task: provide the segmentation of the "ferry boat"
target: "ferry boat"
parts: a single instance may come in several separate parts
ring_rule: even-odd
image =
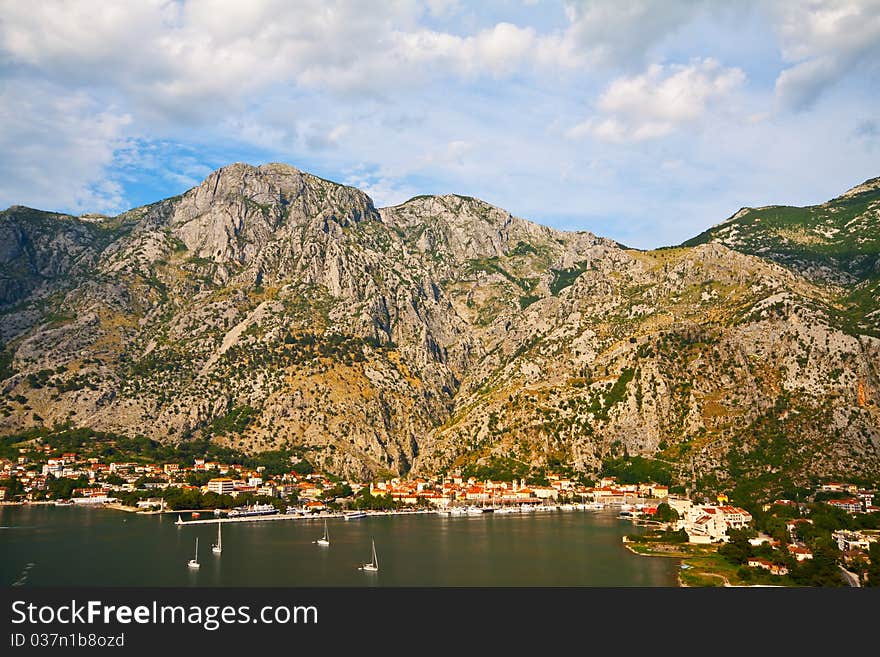
[[[258,504],[251,506],[237,507],[228,512],[228,517],[231,518],[277,514],[278,510],[271,504]]]
[[[349,513],[344,516],[346,520],[358,519],[359,518],[366,517],[368,513],[361,511],[357,512]]]

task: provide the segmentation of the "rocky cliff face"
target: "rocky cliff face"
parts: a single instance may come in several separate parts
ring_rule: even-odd
[[[472,198],[451,195],[415,198],[397,207],[376,209],[364,193],[282,165],[230,165],[211,174],[202,184],[183,195],[113,217],[71,217],[12,207],[0,215],[1,432],[66,423],[175,442],[199,435],[251,451],[293,444],[322,468],[362,476],[379,471],[426,471],[504,456],[532,464],[562,463],[590,472],[607,459],[639,453],[715,479],[773,474],[877,471],[880,346],[862,310],[877,311],[876,299],[849,299],[871,276],[816,277],[782,257],[759,258],[725,239],[702,235],[695,246],[640,253],[585,232],[567,233],[543,227]],[[842,198],[865,205],[865,222],[873,220],[873,187]],[[776,244],[753,228],[749,244]]]

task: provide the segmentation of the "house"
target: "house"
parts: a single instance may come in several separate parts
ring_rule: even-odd
[[[262,485],[258,487],[257,492],[259,495],[263,495],[275,498],[280,497],[279,490],[275,485],[270,482]]]
[[[472,485],[467,488],[465,498],[468,500],[483,500],[488,499],[488,495],[485,491],[484,487],[480,486]]]
[[[540,499],[556,499],[558,495],[558,491],[554,488],[550,486],[533,486],[532,489],[536,497]]]
[[[747,564],[750,567],[761,568],[768,571],[774,575],[784,575],[788,574],[787,566],[776,564],[766,559],[758,557],[752,557],[748,559]]]
[[[723,515],[723,520],[729,528],[737,529],[745,527],[753,519],[750,513],[743,509],[738,507],[728,506],[721,506],[716,508]]]
[[[837,543],[839,549],[844,552],[856,550],[868,551],[870,547],[870,543],[878,538],[869,536],[859,531],[839,530],[832,533],[832,537]]]
[[[774,543],[774,539],[770,536],[765,534],[760,534],[756,537],[748,539],[749,544],[753,546],[759,546],[765,543],[771,545]]]
[[[313,499],[321,496],[323,492],[323,488],[320,487],[311,482],[306,481],[298,484],[299,493],[300,497]],[[384,489],[373,489],[370,494],[377,495],[384,495],[388,493],[388,491]]]
[[[849,513],[860,513],[862,510],[861,501],[855,498],[847,498],[843,499],[839,499],[827,500],[827,504],[843,510]]]
[[[663,499],[668,498],[668,486],[656,484],[651,487],[651,493],[652,497],[659,499]]]
[[[801,545],[789,544],[787,547],[789,553],[799,562],[809,559],[813,559],[813,553],[806,547]]]

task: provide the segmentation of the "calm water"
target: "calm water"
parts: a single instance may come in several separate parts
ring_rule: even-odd
[[[109,510],[39,506],[0,508],[0,585],[8,586],[18,582],[23,585],[190,586],[676,586],[677,560],[634,556],[621,545],[621,537],[635,528],[609,511],[443,517],[429,514],[370,517],[355,520],[329,519],[330,547],[321,547],[311,543],[323,533],[324,520],[267,521],[223,524],[223,555],[210,551],[218,530],[215,524],[175,527],[176,514],[141,516]],[[380,568],[378,573],[360,572],[357,567],[371,559],[371,538],[375,540]],[[198,536],[200,569],[192,572],[186,564],[193,555]]]

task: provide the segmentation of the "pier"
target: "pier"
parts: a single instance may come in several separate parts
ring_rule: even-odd
[[[208,518],[202,518],[175,523],[177,526],[203,524],[267,521],[298,520],[315,520],[337,518],[345,519],[351,512],[323,512],[314,514],[305,515],[301,513],[287,514],[275,514],[232,517],[215,516]],[[365,511],[367,517],[379,517],[397,515],[411,515],[422,514],[437,515],[437,509],[430,508],[426,509],[406,510]],[[585,505],[556,505],[556,506],[537,509],[533,509],[529,512],[522,512],[526,515],[543,511],[547,512],[554,511],[558,512],[571,511],[593,511],[598,510]],[[192,511],[180,510],[182,511],[165,511],[164,514],[176,514],[191,513]],[[459,514],[463,517],[475,517],[469,514]],[[198,513],[207,513],[204,509]],[[476,514],[480,516],[491,514]]]
[[[201,524],[232,523],[243,522],[268,521],[297,520],[314,520],[334,518],[345,518],[347,513],[319,513],[314,515],[292,514],[279,514],[259,515],[229,518],[227,517],[216,517],[202,519],[190,520],[179,523],[178,526]],[[434,510],[417,510],[413,511],[391,511],[367,512],[367,517],[378,516],[424,514],[433,514]]]

